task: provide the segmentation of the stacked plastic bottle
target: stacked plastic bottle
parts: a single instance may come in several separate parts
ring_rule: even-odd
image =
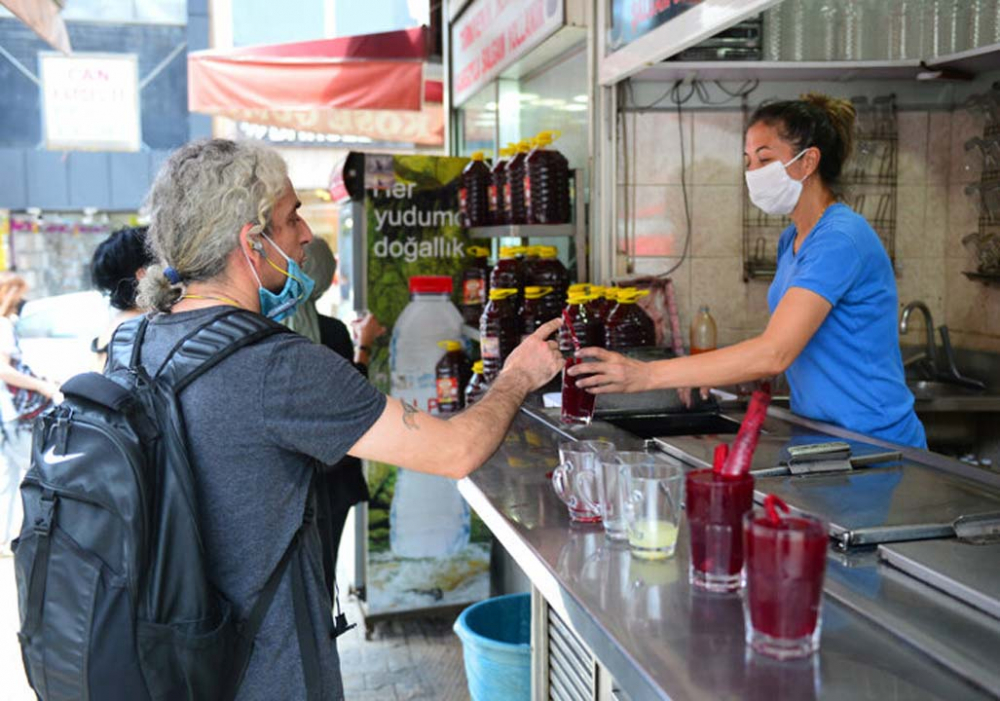
[[[471,406],[482,398],[489,388],[489,384],[486,380],[484,374],[483,361],[480,360],[473,363],[472,368],[472,376],[465,388],[464,395],[466,407]]]
[[[483,365],[483,373],[487,383],[492,383],[502,369],[504,362],[520,341],[520,325],[516,306],[517,290],[512,288],[497,288],[490,291],[489,300],[484,310],[480,323],[480,346]]]
[[[558,259],[558,249],[554,246],[533,246],[537,258],[528,261],[525,267],[525,286],[552,287],[555,293],[552,297],[546,299],[545,305],[547,318],[553,318],[560,314],[567,295],[569,284],[569,274],[565,267]]]
[[[508,146],[500,149],[500,157],[493,165],[490,172],[490,179],[488,192],[490,220],[493,225],[502,225],[508,223],[505,204],[506,198],[507,167],[509,160],[516,151],[516,145],[510,143]]]
[[[524,180],[526,171],[525,160],[530,150],[530,144],[526,141],[522,141],[517,144],[515,153],[511,157],[507,164],[507,172],[504,192],[505,224],[527,224],[527,218],[524,191]]]
[[[398,318],[394,326],[390,343],[390,395],[425,412],[436,406],[435,366],[441,354],[438,340],[461,337],[463,322],[458,309],[451,303],[452,279],[446,276],[414,276],[409,281],[411,301]],[[452,479],[399,469],[390,512],[390,546],[394,554],[400,557],[448,557],[461,551],[469,542],[470,522],[468,509]],[[434,511],[428,511],[427,504],[434,504]]]
[[[516,308],[519,308],[522,298],[525,281],[523,258],[526,248],[519,246],[509,246],[500,248],[499,260],[490,273],[490,290],[499,289],[515,289],[518,299]]]
[[[605,342],[608,349],[618,351],[655,345],[655,327],[653,321],[637,303],[638,299],[649,294],[648,290],[640,291],[634,288],[623,288],[617,291],[617,302],[605,321]]]
[[[465,405],[464,390],[471,377],[471,365],[464,351],[462,343],[456,340],[448,340],[437,343],[445,352],[436,365],[436,381],[437,411],[439,415],[447,415],[458,413]]]
[[[532,143],[533,147],[525,160],[525,166],[523,192],[525,207],[525,223],[530,224],[561,224],[570,222],[569,166],[566,157],[550,146],[559,133],[554,131],[543,131],[536,136]]]
[[[473,227],[486,226],[491,224],[489,205],[489,188],[491,176],[490,168],[485,161],[485,155],[481,150],[471,154],[471,160],[462,171],[459,192],[459,202],[463,225],[467,227]]]
[[[468,265],[463,271],[461,281],[461,302],[460,307],[463,318],[468,325],[477,326],[487,299],[490,273],[490,268],[488,263],[489,249],[479,246],[468,246],[466,251],[471,260]]]
[[[519,315],[522,340],[533,332],[540,326],[551,319],[556,318],[561,314],[561,306],[553,287],[544,286],[526,286],[524,294],[524,301],[519,311]],[[558,308],[553,312],[552,300],[554,300]]]
[[[597,310],[592,303],[598,298],[588,292],[575,292],[571,291],[568,298],[563,317],[565,321],[559,332],[558,341],[560,351],[567,354],[573,353],[575,349],[573,339],[574,334],[581,347],[592,346],[603,347],[605,342],[603,325],[597,314]]]

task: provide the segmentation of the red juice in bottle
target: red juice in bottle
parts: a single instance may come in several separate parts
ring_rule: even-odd
[[[500,158],[496,160],[490,170],[490,178],[488,188],[489,218],[492,225],[501,225],[507,223],[505,204],[505,197],[507,177],[507,167],[509,159],[514,153],[515,149],[509,146],[500,149]]]
[[[744,546],[747,584],[744,602],[748,624],[748,640],[757,652],[781,658],[799,657],[810,654],[817,649],[823,581],[827,556],[828,538],[826,527],[819,520],[805,517],[785,517],[776,521],[761,512],[752,512],[744,517]]]
[[[520,327],[516,304],[517,289],[499,288],[490,290],[489,299],[480,321],[480,343],[485,379],[491,383],[500,372],[506,359],[518,344],[520,340]]]
[[[437,409],[439,415],[446,415],[459,412],[465,406],[464,397],[464,389],[471,377],[471,365],[463,350],[461,342],[454,340],[448,340],[437,343],[446,352],[435,367],[436,379]]]
[[[524,265],[522,260],[525,250],[522,246],[510,246],[508,247],[501,247],[499,259],[490,274],[490,289],[514,289],[517,296],[516,308],[519,308],[522,299],[524,284]]]
[[[688,472],[685,479],[686,511],[689,523],[691,560],[689,573],[692,584],[704,589],[720,592],[738,590],[741,584],[741,573],[744,561],[742,524],[744,515],[753,509],[754,479],[748,474],[735,478],[725,478],[710,469]]]
[[[489,249],[479,246],[470,246],[465,249],[472,260],[462,273],[460,310],[466,323],[473,326],[477,326],[487,299],[490,273],[490,268],[488,263]]]
[[[576,349],[573,339],[574,333],[580,348],[591,346],[604,347],[604,330],[603,325],[597,315],[595,309],[591,304],[596,298],[591,294],[576,292],[571,292],[565,310],[566,323],[559,329],[558,342],[560,351],[566,354],[573,354]]]
[[[561,305],[553,311],[553,306],[547,301],[556,297],[552,287],[528,286],[524,292],[524,301],[519,311],[521,327],[521,340],[534,332],[538,327],[561,314]]]
[[[554,246],[535,246],[536,258],[528,262],[525,269],[525,284],[531,286],[553,287],[555,294],[552,300],[554,307],[558,306],[557,316],[561,312],[562,304],[567,295],[569,284],[569,274],[565,267],[558,259],[558,249]]]
[[[608,349],[619,351],[640,347],[647,347],[655,345],[655,328],[651,318],[637,305],[637,299],[649,293],[645,291],[640,292],[634,288],[622,288],[615,294],[617,302],[605,321],[605,342]]]
[[[464,395],[466,407],[471,406],[482,398],[489,388],[489,384],[486,380],[484,374],[483,361],[475,361],[472,365],[472,376],[465,388]]]
[[[525,159],[524,176],[524,195],[526,218],[527,224],[556,224],[570,222],[569,173],[568,161],[561,153],[549,147],[559,132],[543,131],[532,142],[533,148]]]
[[[472,154],[470,162],[462,171],[459,192],[459,203],[464,227],[486,226],[490,224],[488,187],[490,182],[490,168],[485,162],[485,157],[483,151],[478,151]]]
[[[525,206],[524,191],[525,160],[530,148],[528,142],[522,141],[517,144],[517,149],[508,162],[507,167],[507,177],[504,191],[505,223],[510,224],[523,224],[527,223]]]

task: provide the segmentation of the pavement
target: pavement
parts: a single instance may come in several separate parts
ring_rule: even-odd
[[[371,639],[366,641],[361,616],[356,601],[344,604],[349,620],[360,624],[338,639],[346,701],[465,701],[469,698],[464,672],[461,643],[452,630],[453,618],[428,618],[383,621],[375,625]],[[13,561],[12,557],[0,557],[0,686],[0,701],[35,701],[35,696],[26,682],[16,635],[19,625]]]

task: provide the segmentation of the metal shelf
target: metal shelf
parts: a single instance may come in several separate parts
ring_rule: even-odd
[[[469,229],[470,237],[477,239],[508,237],[532,238],[551,237],[571,237],[575,235],[576,231],[574,224],[553,224],[549,225],[505,225],[481,227],[473,227]]]
[[[737,81],[757,79],[764,81],[788,81],[821,80],[843,82],[855,80],[914,80],[922,70],[920,61],[914,60],[898,61],[813,61],[804,62],[782,61],[705,61],[701,62],[667,61],[648,68],[635,76],[634,80],[668,82],[687,79]]]

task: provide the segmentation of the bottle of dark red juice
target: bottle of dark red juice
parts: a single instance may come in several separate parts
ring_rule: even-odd
[[[567,158],[550,147],[554,139],[558,137],[558,132],[544,131],[537,135],[533,142],[534,147],[525,159],[524,176],[524,193],[526,224],[558,224],[570,222],[569,169]]]
[[[480,340],[485,380],[490,383],[497,377],[506,359],[518,344],[520,340],[520,326],[516,307],[517,290],[512,288],[499,288],[490,290],[489,299],[480,321]]]
[[[499,260],[490,273],[490,289],[514,289],[518,297],[515,309],[519,307],[525,284],[522,258],[525,251],[524,247],[516,246],[501,247]]]
[[[565,267],[558,259],[558,249],[554,246],[535,246],[536,256],[534,260],[530,260],[525,270],[525,284],[529,286],[552,286],[556,294],[552,301],[561,307],[568,291],[569,281],[569,274]]]
[[[550,320],[559,316],[561,312],[561,305],[553,314],[552,305],[547,301],[555,298],[555,293],[552,287],[529,286],[525,288],[523,303],[519,312],[521,328],[521,340],[531,334],[540,326]]]
[[[479,246],[470,246],[465,249],[472,260],[462,273],[460,309],[465,322],[470,325],[477,326],[487,299],[490,273],[490,268],[488,263],[489,249]]]
[[[558,342],[560,351],[566,354],[572,354],[575,350],[577,345],[573,340],[574,334],[580,348],[589,346],[604,347],[604,328],[591,303],[597,298],[592,294],[571,292],[568,298],[564,313],[565,324],[560,328]]]
[[[530,148],[528,141],[522,141],[517,144],[516,152],[511,156],[507,166],[507,178],[504,193],[505,219],[507,224],[526,224],[526,215],[524,191],[525,160]]]
[[[508,223],[505,204],[506,198],[507,167],[511,156],[515,153],[516,149],[512,143],[500,150],[500,158],[496,160],[491,169],[489,186],[488,191],[490,220],[492,225],[502,225]]]
[[[461,185],[459,189],[459,200],[462,222],[465,227],[473,227],[486,226],[490,224],[488,187],[490,182],[490,168],[485,162],[485,157],[483,151],[478,151],[472,154],[470,162],[463,170],[461,176]]]
[[[438,413],[443,415],[456,413],[465,407],[464,390],[471,377],[471,365],[463,350],[461,342],[454,340],[445,340],[437,344],[446,352],[438,362],[435,369]]]
[[[489,387],[489,383],[485,380],[483,362],[481,360],[473,363],[472,368],[472,376],[465,389],[464,397],[466,407],[471,406],[484,396]]]
[[[640,291],[634,288],[624,288],[617,291],[617,302],[605,322],[605,342],[608,349],[620,352],[631,348],[655,346],[655,328],[651,319],[636,302],[640,297],[648,295],[648,291]]]

